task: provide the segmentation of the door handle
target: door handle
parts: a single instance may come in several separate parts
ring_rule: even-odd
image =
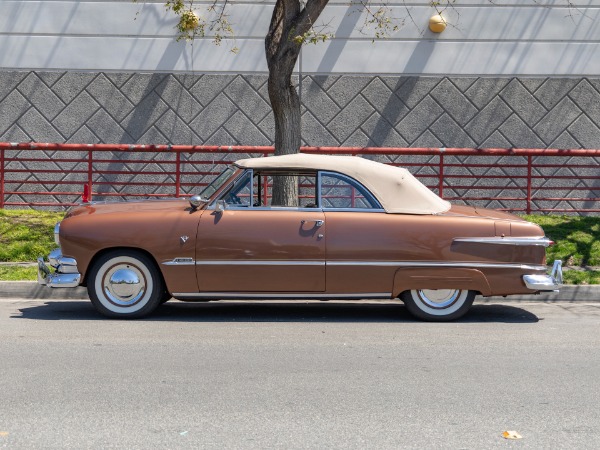
[[[303,225],[306,223],[314,222],[316,227],[321,227],[325,222],[324,220],[318,219],[314,219],[312,220],[301,220],[301,224]]]

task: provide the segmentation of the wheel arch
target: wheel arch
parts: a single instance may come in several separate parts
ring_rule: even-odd
[[[156,269],[162,280],[163,286],[167,287],[166,286],[164,275],[155,257],[148,251],[144,249],[138,247],[119,246],[110,247],[104,248],[95,253],[90,260],[86,268],[82,281],[81,286],[87,286],[88,278],[90,272],[90,268],[94,265],[97,260],[103,256],[111,252],[120,250],[125,251],[131,251],[140,253],[147,257],[154,265]]]
[[[487,296],[492,293],[489,283],[485,275],[480,271],[476,269],[466,268],[401,268],[396,271],[394,275],[393,288],[392,294],[393,298],[398,298],[402,292],[406,291],[422,289],[453,289],[474,291],[479,294]]]

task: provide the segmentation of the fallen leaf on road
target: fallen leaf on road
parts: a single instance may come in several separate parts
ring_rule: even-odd
[[[9,435],[9,432],[4,431],[0,431],[0,437],[5,437]]]
[[[504,431],[502,434],[502,436],[506,439],[522,439],[522,436],[518,433],[515,431]]]

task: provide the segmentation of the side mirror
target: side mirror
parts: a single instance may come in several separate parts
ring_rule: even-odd
[[[215,211],[219,213],[223,212],[226,208],[227,204],[223,199],[217,201],[215,207]]]
[[[208,201],[209,200],[204,198],[199,195],[193,195],[189,200],[189,202],[191,206],[194,210],[198,209],[203,203],[207,203]]]

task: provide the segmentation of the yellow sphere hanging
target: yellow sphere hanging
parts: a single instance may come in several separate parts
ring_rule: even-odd
[[[199,18],[194,11],[189,10],[185,11],[181,14],[180,21],[180,27],[182,31],[193,31],[198,27],[199,23]]]
[[[437,15],[432,16],[429,21],[429,28],[432,32],[436,33],[440,33],[444,31],[446,29],[447,23],[445,19],[439,14],[435,14]]]

